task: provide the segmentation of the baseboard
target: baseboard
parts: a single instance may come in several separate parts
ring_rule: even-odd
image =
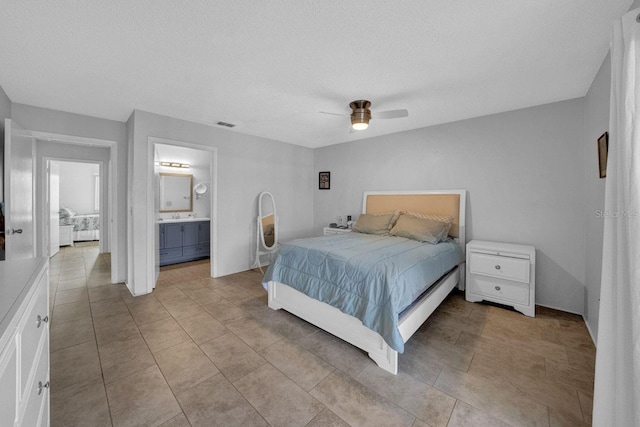
[[[552,309],[554,310],[561,311],[572,314],[578,315],[584,318],[582,313],[571,311],[564,308],[561,308],[543,304],[539,304],[537,303],[534,305]]]
[[[597,350],[597,343],[593,333],[589,325],[589,324],[584,316],[582,316],[588,331]]]

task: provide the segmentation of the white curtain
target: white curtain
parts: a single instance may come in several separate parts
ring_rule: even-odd
[[[640,74],[640,9],[634,9],[614,23],[611,54],[612,74],[609,137],[609,151],[606,184],[602,274],[595,379],[593,426],[640,426]]]

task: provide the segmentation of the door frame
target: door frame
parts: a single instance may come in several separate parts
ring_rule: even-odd
[[[109,235],[108,239],[109,247],[104,249],[111,252],[111,279],[113,283],[125,282],[125,278],[120,276],[122,271],[117,254],[126,247],[118,238],[118,221],[117,178],[118,162],[117,141],[91,138],[37,131],[30,131],[36,142],[36,157],[37,155],[37,144],[39,140],[68,145],[78,145],[92,147],[107,148],[109,152],[108,166],[101,161],[85,161],[102,164],[100,175],[102,188],[104,188],[104,170],[108,170],[107,194],[109,208],[105,215],[105,219],[108,223]],[[38,210],[40,230],[48,230],[47,225],[48,219],[44,218],[46,207],[45,193],[46,185],[46,159],[66,161],[83,161],[78,159],[43,157],[43,162],[36,166],[36,173],[40,189]],[[48,250],[44,244],[49,239],[43,231],[39,244],[39,256],[47,256]],[[100,210],[102,215],[104,207],[103,205]]]
[[[147,281],[148,285],[147,293],[151,292],[155,286],[156,280],[156,269],[158,261],[155,255],[157,243],[157,226],[156,222],[154,177],[155,169],[155,145],[157,144],[177,146],[199,150],[210,153],[210,174],[211,180],[209,193],[210,197],[210,277],[217,277],[218,256],[217,245],[217,176],[218,148],[214,147],[180,141],[166,139],[155,137],[148,137],[147,189],[147,260],[152,260],[147,267],[147,277],[151,279]]]
[[[44,211],[47,212],[45,223],[47,224],[47,229],[42,233],[49,237],[48,238],[46,246],[43,242],[43,252],[46,248],[49,259],[50,258],[58,253],[60,248],[58,235],[57,248],[55,254],[52,254],[52,237],[54,234],[51,229],[52,209],[51,205],[52,197],[51,198],[52,190],[51,182],[52,178],[52,173],[51,169],[52,165],[52,161],[47,159],[45,162],[45,166],[44,170],[45,174],[44,203]],[[58,211],[60,207],[59,200],[59,169],[57,174],[58,184]]]

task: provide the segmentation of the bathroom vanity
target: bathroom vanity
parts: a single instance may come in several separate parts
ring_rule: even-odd
[[[159,262],[160,266],[192,261],[210,257],[210,218],[190,218],[188,219],[166,219],[159,221]]]

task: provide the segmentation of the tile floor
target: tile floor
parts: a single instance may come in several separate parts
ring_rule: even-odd
[[[208,278],[209,262],[197,262],[162,269],[157,289],[150,295],[133,298],[123,285],[109,285],[109,258],[98,254],[95,244],[65,248],[51,260],[51,418],[53,426],[131,426],[135,425],[194,426],[281,426],[505,426],[509,425],[590,426],[595,350],[581,317],[539,307],[535,320],[495,306],[467,303],[461,293],[452,294],[408,343],[396,377],[377,368],[364,353],[285,312],[268,309],[265,292],[260,285],[261,275],[252,270],[217,279]]]

